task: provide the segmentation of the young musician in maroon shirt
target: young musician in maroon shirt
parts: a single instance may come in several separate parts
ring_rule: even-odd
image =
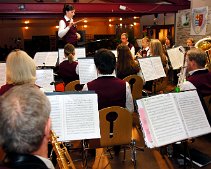
[[[77,28],[74,21],[73,22],[73,17],[75,14],[75,8],[71,5],[69,5],[65,4],[63,10],[64,17],[59,21],[59,25],[58,36],[63,39],[64,44],[70,43],[71,44],[75,46],[77,46],[77,42],[80,38],[80,34],[77,33]]]
[[[59,77],[60,75],[65,84],[66,85],[70,82],[75,80],[79,80],[78,63],[79,62],[74,61],[75,57],[74,59],[75,53],[75,48],[71,43],[70,45],[69,43],[65,45],[64,49],[64,53],[65,57],[69,60],[64,60],[61,64],[60,62],[59,69]]]
[[[131,113],[134,111],[133,99],[132,96],[130,86],[127,81],[126,83],[125,81],[115,77],[115,73],[116,61],[115,55],[109,50],[105,49],[99,49],[94,57],[94,61],[98,72],[98,78],[92,81],[87,83],[84,87],[83,90],[91,90],[95,91],[98,95],[98,108],[99,110],[107,107],[114,106],[119,106],[127,108]]]

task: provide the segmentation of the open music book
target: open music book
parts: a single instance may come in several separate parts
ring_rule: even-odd
[[[51,105],[51,111],[50,115],[52,122],[52,130],[59,136],[58,141],[80,140],[85,139],[100,138],[99,115],[98,109],[97,94],[91,92],[87,92],[65,92],[59,93],[55,92],[51,93],[46,93],[46,94],[50,101]]]
[[[183,140],[190,138],[195,137],[206,134],[211,132],[211,128],[209,124],[203,108],[200,101],[199,97],[196,91],[188,91],[177,93],[162,94],[150,97],[137,100],[138,107],[138,111],[140,116],[141,125],[143,130],[145,142],[147,146],[151,148],[155,147],[159,147],[168,144]]]
[[[6,84],[6,63],[0,63],[0,70],[1,74],[0,79],[0,87],[5,84]]]
[[[160,78],[161,77],[165,77],[166,75],[164,69],[162,65],[161,58],[158,56],[154,57],[152,57],[142,58],[138,59],[141,69],[143,76],[146,82],[147,81],[148,81]]]
[[[86,83],[91,81],[97,78],[97,71],[96,67],[94,63],[94,59],[92,58],[80,58],[78,59],[79,71],[79,76],[80,84],[86,84]]]
[[[170,49],[167,50],[168,55],[171,65],[173,69],[173,70],[181,68],[183,66],[184,58],[184,53],[180,51],[180,48],[184,48],[181,46],[178,47]]]
[[[53,69],[38,69],[40,70],[36,70],[36,76],[37,78],[35,84],[39,86],[44,89],[45,92],[51,92],[55,91],[55,89],[54,84],[51,83],[55,81],[54,80]]]
[[[47,66],[52,67],[56,66],[56,65],[58,58],[58,52],[56,51],[54,52],[37,52],[34,57],[34,59],[36,66],[42,66],[46,67]]]
[[[77,60],[79,58],[86,58],[86,52],[85,47],[81,47],[79,48],[75,48],[75,56],[74,60]],[[59,63],[63,62],[63,61],[68,59],[66,57],[65,59],[64,50],[65,49],[58,49],[59,55]]]

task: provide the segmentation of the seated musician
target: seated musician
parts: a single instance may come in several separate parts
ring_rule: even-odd
[[[133,45],[134,44],[131,44],[128,40],[128,34],[126,33],[122,33],[121,38],[121,44],[123,45],[127,45],[130,49],[131,53],[134,58],[135,55],[135,49]]]
[[[9,168],[20,169],[54,169],[52,162],[47,158],[48,150],[48,142],[50,137],[51,121],[49,117],[51,108],[50,107],[50,103],[48,99],[45,95],[39,88],[32,84],[25,84],[21,85],[15,86],[7,92],[2,96],[0,98],[0,145],[3,149],[6,154],[4,158],[2,164]]]
[[[151,56],[150,55],[150,48],[149,50],[150,39],[147,37],[145,37],[141,39],[141,43],[142,49],[139,50],[136,54],[136,55],[138,58],[145,57]]]
[[[79,80],[79,77],[78,62],[74,61],[75,53],[75,47],[71,44],[67,43],[64,48],[64,52],[65,58],[69,59],[68,60],[64,60],[61,64],[60,62],[59,69],[59,77],[60,75],[65,84],[66,85],[70,82],[75,80]]]
[[[28,83],[29,84],[35,84],[36,76],[36,66],[34,60],[25,52],[21,50],[18,49],[14,50],[7,56],[6,65],[6,84],[0,87],[0,95],[2,95],[11,88],[17,85],[20,85]]]
[[[211,95],[211,72],[208,71],[205,67],[207,60],[207,53],[202,50],[197,48],[193,48],[189,50],[186,55],[187,63],[187,68],[188,76],[185,82],[180,82],[179,85],[181,91],[187,90],[196,89],[202,102],[202,104],[205,110],[205,112],[207,111],[203,101],[203,97]],[[210,118],[208,113],[207,112],[208,119],[211,125],[211,118]]]
[[[95,91],[98,95],[98,108],[99,110],[107,107],[114,106],[119,106],[127,108],[131,113],[135,110],[134,109],[133,100],[129,83],[125,81],[115,77],[116,60],[115,56],[110,50],[106,49],[101,49],[99,50],[98,50],[94,57],[94,62],[96,66],[98,73],[98,78],[84,85],[83,90],[91,90]]]
[[[117,48],[117,60],[116,73],[118,78],[123,79],[129,75],[138,74],[140,71],[139,62],[138,64],[137,60],[134,60],[129,48],[127,45],[125,45],[119,44]]]

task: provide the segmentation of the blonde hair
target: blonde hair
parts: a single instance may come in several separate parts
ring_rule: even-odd
[[[155,39],[151,39],[150,44],[150,51],[152,56],[160,56],[163,64],[165,65],[167,61],[166,58],[165,54],[164,54],[162,45],[160,41],[161,40]]]
[[[14,50],[7,56],[6,65],[6,80],[8,84],[20,84],[31,83],[35,83],[36,77],[36,66],[34,60],[25,52],[21,50]]]

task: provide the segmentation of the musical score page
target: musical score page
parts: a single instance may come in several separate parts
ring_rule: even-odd
[[[59,137],[59,141],[79,140],[86,139],[100,138],[99,117],[97,98],[97,94],[91,93],[78,92],[78,93],[54,95],[47,95],[50,100],[52,108],[51,113],[52,124],[52,128],[56,133]]]
[[[183,65],[184,59],[184,55],[183,53],[179,51],[179,49],[181,46],[180,47],[172,48],[173,49],[168,49],[167,52],[171,65],[173,69],[173,70],[181,68]]]
[[[91,81],[97,78],[97,71],[96,67],[94,63],[94,59],[92,58],[85,58],[87,59],[83,58],[85,59],[80,58],[79,60],[78,58],[79,72],[79,76],[80,84],[86,84],[86,83]]]
[[[142,59],[138,59],[141,69],[142,72],[144,77],[145,81],[148,81],[153,80],[157,78],[155,71],[152,66],[151,59],[149,58],[140,58]]]
[[[58,57],[58,52],[56,51],[54,52],[37,52],[34,57],[34,59],[36,66],[50,66],[54,67],[56,64]]]
[[[156,77],[160,78],[161,77],[166,77],[166,76],[161,60],[162,59],[158,56],[159,57],[151,57],[152,64],[155,70],[156,76]]]
[[[174,94],[176,97],[177,102],[181,113],[181,115],[184,120],[185,127],[189,137],[194,137],[205,134],[211,132],[211,129],[204,110],[196,90],[193,91],[184,92],[180,92],[179,96],[178,94],[176,95]]]
[[[55,89],[54,84],[51,85],[52,82],[54,82],[54,80],[53,69],[38,69],[40,70],[36,70],[36,76],[37,78],[35,84],[36,84],[42,88],[45,89],[43,90],[47,92],[51,92],[55,91]]]
[[[79,58],[86,58],[86,51],[84,47],[82,48],[75,48],[75,59],[77,60]]]
[[[141,101],[143,105],[146,112],[147,117],[150,130],[154,143],[152,144],[156,147],[157,147],[171,143],[187,138],[187,136],[179,114],[178,108],[177,108],[173,98],[169,96],[171,95],[165,94],[160,94],[162,95],[153,96],[148,98],[144,98],[137,101]]]
[[[1,86],[6,84],[6,63],[0,63],[0,70],[1,74],[0,79],[0,88]]]

